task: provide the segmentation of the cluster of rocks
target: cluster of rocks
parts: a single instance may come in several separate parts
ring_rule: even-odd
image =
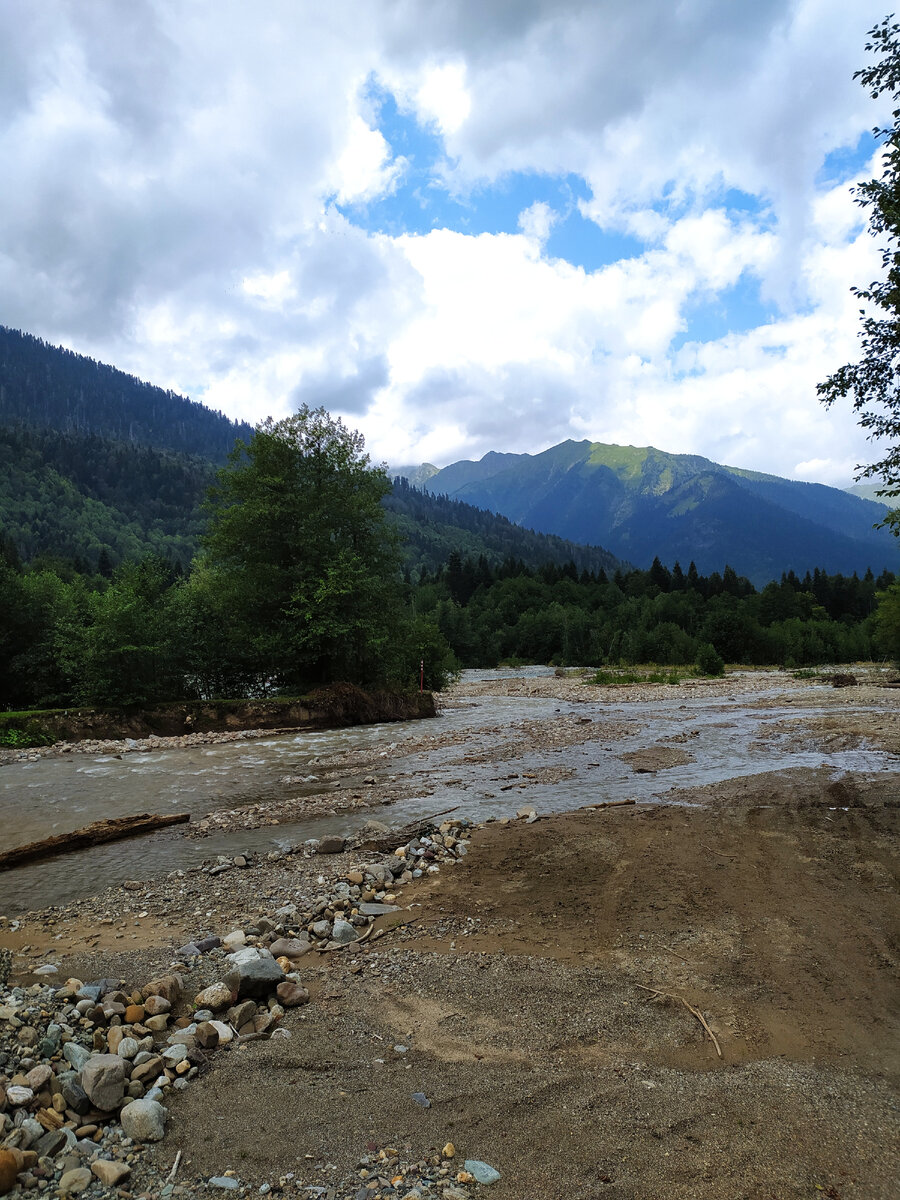
[[[114,1186],[129,1175],[138,1145],[163,1139],[167,1116],[166,1093],[184,1087],[206,1067],[211,1051],[236,1039],[270,1035],[288,1007],[307,1002],[310,997],[294,972],[285,972],[268,949],[242,946],[225,956],[223,980],[203,989],[188,1003],[183,975],[175,972],[147,982],[142,988],[127,993],[114,978],[85,983],[71,978],[58,990],[46,985],[0,990],[0,1196],[16,1184],[43,1191],[53,1184],[60,1195],[77,1194],[94,1185]],[[182,950],[202,954],[223,945],[218,937],[208,937]]]
[[[8,990],[0,981],[0,1196],[16,1186],[44,1191],[53,1186],[61,1196],[120,1184],[129,1174],[142,1144],[161,1140],[166,1130],[166,1093],[184,1088],[207,1067],[212,1052],[235,1041],[290,1034],[278,1026],[287,1009],[308,1003],[310,997],[297,972],[298,961],[313,950],[331,951],[382,933],[373,927],[377,917],[399,911],[396,889],[466,854],[469,822],[459,818],[409,840],[379,861],[364,863],[329,885],[303,908],[290,904],[222,937],[208,935],[178,948],[172,972],[127,992],[118,979],[68,980],[59,989],[45,984]],[[206,976],[218,976],[190,998],[179,963],[191,964],[203,958]],[[307,852],[332,853],[345,849],[341,838],[306,845]]]

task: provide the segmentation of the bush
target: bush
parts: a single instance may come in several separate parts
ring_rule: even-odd
[[[699,648],[696,660],[696,666],[701,675],[712,676],[720,676],[724,674],[725,664],[713,645],[709,643],[703,643]]]

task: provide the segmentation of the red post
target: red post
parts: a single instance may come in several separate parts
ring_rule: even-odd
[[[420,660],[420,695],[424,689],[424,660]]]

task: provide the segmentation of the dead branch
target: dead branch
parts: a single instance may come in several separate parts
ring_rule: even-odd
[[[31,861],[136,836],[190,820],[190,813],[174,814],[142,814],[99,821],[75,831],[19,846],[0,854],[0,870],[12,868]]]
[[[700,1023],[712,1042],[719,1058],[723,1057],[720,1045],[714,1033],[700,1010],[694,1006],[684,997],[643,985],[637,984],[635,986],[652,994],[655,1000],[667,999],[683,1005]]]

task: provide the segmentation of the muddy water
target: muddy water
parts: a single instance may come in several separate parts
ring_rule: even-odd
[[[362,756],[341,782],[351,787],[369,772],[395,777],[406,798],[374,813],[381,821],[398,825],[451,808],[473,819],[512,815],[525,803],[542,814],[615,799],[658,800],[672,790],[780,769],[827,766],[839,773],[900,770],[900,761],[877,751],[834,752],[800,751],[758,744],[769,726],[798,715],[796,708],[758,710],[735,700],[692,698],[625,704],[571,703],[539,697],[480,697],[444,712],[434,721],[379,725],[355,729],[279,735],[250,742],[94,757],[77,755],[9,765],[0,770],[0,843],[10,847],[85,825],[97,819],[143,812],[189,811],[194,815],[320,792],[329,785],[320,778],[330,758],[353,750]],[[129,878],[147,878],[194,866],[219,854],[263,852],[331,832],[351,833],[374,814],[370,810],[315,818],[282,826],[220,833],[195,841],[174,830],[80,852],[0,874],[0,913],[8,914],[73,900]],[[557,748],[520,736],[519,724],[571,716],[593,720],[590,739],[581,744]],[[620,755],[697,731],[680,744],[695,760],[654,774],[636,774]],[[522,780],[525,773],[563,767],[572,775],[552,784]],[[612,741],[604,738],[604,728],[628,721],[629,733]],[[511,739],[518,741],[514,755],[495,760],[496,748]],[[474,679],[490,677],[488,672],[472,673]]]

